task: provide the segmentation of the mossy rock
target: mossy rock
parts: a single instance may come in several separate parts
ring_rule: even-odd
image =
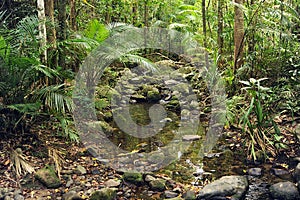
[[[127,182],[132,183],[136,185],[141,185],[143,182],[143,177],[141,173],[131,172],[125,172],[123,175],[123,180]]]
[[[165,190],[166,188],[166,180],[162,179],[158,179],[151,181],[149,184],[149,185],[151,189],[156,191],[160,191],[160,192]]]
[[[107,188],[101,188],[103,189],[93,192],[90,198],[88,199],[91,200],[111,200],[115,199],[117,195],[116,190],[117,189]]]
[[[159,90],[156,88],[152,88],[154,89],[147,92],[147,100],[151,102],[159,101],[161,98],[161,96]]]
[[[36,178],[48,188],[57,188],[61,185],[61,181],[60,180],[56,174],[56,173],[53,167],[48,165],[43,168],[38,170],[35,175]]]

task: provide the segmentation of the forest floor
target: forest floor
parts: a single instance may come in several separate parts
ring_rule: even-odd
[[[116,185],[117,191],[118,199],[160,199],[165,195],[164,191],[152,191],[147,184],[137,186],[126,182],[122,180],[122,172],[118,172],[104,165],[96,159],[92,157],[83,145],[68,142],[64,139],[53,135],[50,130],[40,130],[34,127],[31,133],[1,135],[0,148],[0,188],[11,188],[11,193],[17,191],[27,199],[62,199],[62,196],[72,190],[76,191],[83,199],[88,199],[89,195],[94,191],[105,187],[108,180],[117,180],[121,183]],[[294,132],[295,128],[295,124],[291,118],[285,117],[279,123],[284,139],[282,142],[288,146],[284,149],[279,149],[277,156],[268,158],[265,163],[247,161],[245,146],[244,148],[245,141],[244,134],[241,133],[240,129],[235,128],[225,129],[222,137],[214,150],[217,154],[219,147],[231,150],[233,154],[231,158],[225,157],[204,158],[204,164],[203,169],[206,171],[215,171],[215,178],[219,178],[220,176],[236,174],[243,175],[247,174],[247,169],[254,167],[262,168],[265,172],[262,178],[270,182],[276,182],[283,178],[268,172],[273,168],[285,169],[291,175],[296,163],[293,158],[300,157],[299,143],[296,141]],[[18,178],[9,153],[11,148],[21,148],[25,159],[36,170],[40,169],[47,165],[55,165],[55,160],[49,156],[49,149],[56,152],[61,157],[55,159],[61,162],[61,186],[55,189],[49,189],[36,180],[32,174],[21,174]],[[196,186],[191,183],[180,183],[172,180],[172,188],[178,188],[179,196],[188,191],[198,192],[204,186],[200,184]],[[82,174],[75,171],[78,166],[83,166],[87,172]],[[162,177],[168,180],[173,179],[164,174],[155,173],[155,177]],[[208,180],[201,183],[206,184],[212,180]]]

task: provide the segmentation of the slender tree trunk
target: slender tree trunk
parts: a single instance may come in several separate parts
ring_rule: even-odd
[[[111,21],[111,16],[110,9],[112,5],[112,2],[110,1],[106,1],[106,10],[105,21],[108,25]]]
[[[248,48],[248,55],[252,56],[251,62],[250,66],[251,64],[251,71],[250,76],[252,77],[255,70],[255,56],[253,55],[255,51],[255,32],[256,32],[255,28],[251,29],[253,30],[249,30]],[[250,6],[252,6],[254,4],[254,0],[251,0],[250,2]],[[256,26],[256,20],[251,23],[253,23],[252,27],[254,27]],[[251,14],[252,16],[252,13]]]
[[[147,27],[149,26],[148,19],[148,0],[144,0],[144,26]]]
[[[233,71],[235,75],[237,69],[240,68],[243,63],[243,57],[244,39],[244,20],[243,11],[239,6],[235,6],[234,26],[234,67]],[[240,5],[241,7],[243,4],[243,0],[235,0],[235,3]]]
[[[46,15],[48,18],[50,22],[50,24],[46,27],[47,29],[47,43],[50,47],[47,50],[47,54],[48,66],[55,68],[57,67],[58,63],[57,63],[56,44],[56,34],[54,18],[54,0],[45,0],[45,7]]]
[[[223,2],[224,4],[223,0],[218,0],[218,32],[217,30],[218,36],[218,55],[219,53],[218,65],[219,67],[222,63],[222,56],[224,43],[223,34],[222,36],[223,32]]]
[[[203,43],[205,48],[207,48],[207,33],[206,18],[206,13],[205,0],[202,0],[202,21],[203,33],[204,39]]]
[[[46,43],[47,39],[46,28],[45,20],[46,22],[45,11],[45,7],[44,0],[37,0],[37,6],[39,22],[39,28],[40,46],[40,59],[43,64],[46,64],[47,62],[47,54]]]
[[[76,16],[77,18],[76,13],[76,0],[71,0],[69,1],[70,7],[70,28],[74,31],[78,30],[77,29]]]
[[[58,19],[59,25],[58,23],[57,37],[59,41],[64,41],[66,38],[66,31],[67,27],[66,24],[66,1],[68,0],[57,0],[58,12]],[[66,69],[65,57],[64,50],[63,46],[62,46],[59,48],[58,63],[63,69]]]
[[[205,4],[206,4],[205,0],[202,0],[202,19],[203,35],[204,37],[203,44],[206,50],[207,46],[207,29],[206,14],[206,9]],[[205,64],[207,68],[209,63],[208,60],[208,55],[205,50]]]
[[[132,2],[132,24],[135,25],[137,21],[138,13],[138,8],[137,1],[135,0],[133,1]]]

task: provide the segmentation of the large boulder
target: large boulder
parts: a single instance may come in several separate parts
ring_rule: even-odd
[[[296,182],[300,181],[300,163],[298,163],[294,171],[294,175],[293,173],[294,177],[294,178]]]
[[[197,200],[214,199],[221,199],[227,197],[232,197],[229,199],[233,200],[237,200],[242,199],[248,188],[248,181],[246,177],[244,176],[225,176],[207,185],[201,190],[197,196]]]
[[[270,193],[273,198],[273,199],[288,200],[298,200],[300,199],[299,192],[295,184],[291,182],[287,181],[285,182],[280,182],[275,184],[270,187]]]
[[[47,166],[43,168],[38,170],[35,175],[36,178],[41,182],[48,188],[57,188],[61,185],[61,181],[60,180],[56,174],[56,173],[53,167],[51,166]]]

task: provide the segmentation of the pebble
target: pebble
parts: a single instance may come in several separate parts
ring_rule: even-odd
[[[178,196],[178,193],[170,191],[168,191],[168,190],[164,192],[165,197],[168,198],[173,198]]]
[[[14,196],[14,200],[24,200],[25,199],[24,196],[20,195],[21,194],[17,194]]]
[[[195,141],[200,139],[202,137],[198,135],[184,135],[182,138],[183,141]]]
[[[287,180],[291,179],[292,177],[288,170],[282,169],[272,168],[271,170],[274,175],[282,179]]]
[[[248,174],[251,176],[261,176],[262,174],[262,169],[260,168],[252,168],[248,169]]]
[[[120,181],[118,180],[110,179],[103,184],[107,187],[118,187],[120,185]]]

